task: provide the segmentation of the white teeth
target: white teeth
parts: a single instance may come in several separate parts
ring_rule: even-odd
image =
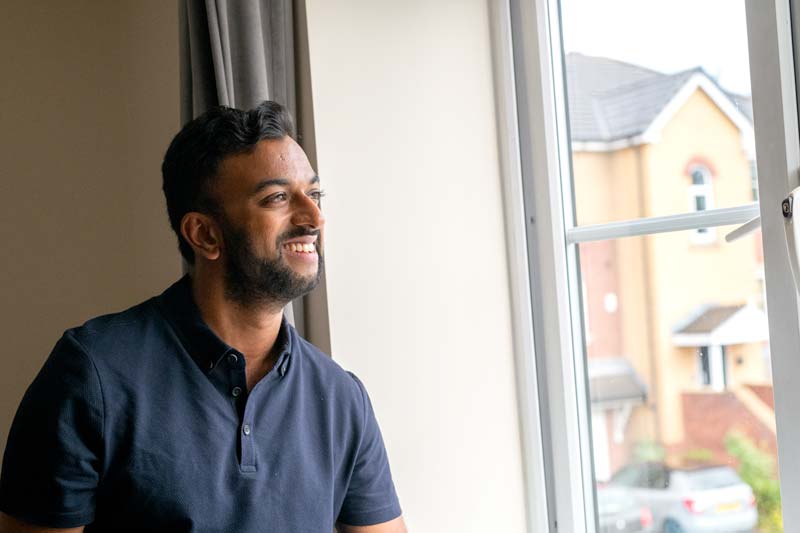
[[[293,243],[289,243],[284,245],[287,249],[294,252],[309,253],[315,252],[315,244]]]

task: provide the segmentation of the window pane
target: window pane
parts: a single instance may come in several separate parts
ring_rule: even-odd
[[[703,196],[696,196],[695,199],[695,210],[698,211],[702,211],[706,209],[706,198]]]
[[[755,159],[744,0],[562,0],[561,4],[576,220],[579,225],[684,213],[694,208],[687,200],[692,185],[709,185],[707,209],[737,206],[753,202],[752,170]]]
[[[584,293],[583,311],[589,330],[585,332],[595,472],[599,502],[607,500],[604,490],[627,491],[644,516],[651,514],[658,532],[671,519],[690,532],[701,517],[709,531],[748,530],[759,520],[763,531],[780,531],[776,441],[767,320],[763,295],[763,266],[760,231],[733,242],[697,247],[690,231],[578,244]],[[631,483],[632,465],[643,465],[643,477],[639,483]],[[720,227],[716,232],[722,237],[734,227]],[[614,517],[600,516],[601,523]]]

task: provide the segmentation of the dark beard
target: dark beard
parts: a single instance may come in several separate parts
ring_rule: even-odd
[[[300,228],[280,235],[275,245],[280,254],[276,260],[263,259],[255,254],[245,231],[234,227],[226,220],[220,220],[225,247],[225,294],[226,298],[245,307],[267,307],[278,311],[291,301],[310,292],[318,283],[324,267],[324,262],[321,251],[317,245],[318,263],[316,275],[308,279],[295,274],[282,258],[282,243],[289,239],[307,235],[318,235],[320,231],[313,231]]]

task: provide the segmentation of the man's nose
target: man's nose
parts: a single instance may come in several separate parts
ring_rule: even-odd
[[[296,195],[297,200],[292,216],[292,223],[298,226],[305,226],[316,229],[321,228],[325,222],[324,216],[317,201],[304,194]]]

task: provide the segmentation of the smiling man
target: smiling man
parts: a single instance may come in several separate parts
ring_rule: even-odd
[[[405,530],[382,439],[367,393],[360,381],[298,335],[283,317],[284,305],[314,289],[325,265],[320,181],[292,134],[292,120],[285,109],[272,101],[247,112],[222,107],[210,111],[186,125],[168,148],[162,168],[169,219],[190,272],[160,295],[123,312],[100,317],[65,332],[24,397],[10,431],[0,479],[0,533],[21,531],[331,532],[396,533]]]

